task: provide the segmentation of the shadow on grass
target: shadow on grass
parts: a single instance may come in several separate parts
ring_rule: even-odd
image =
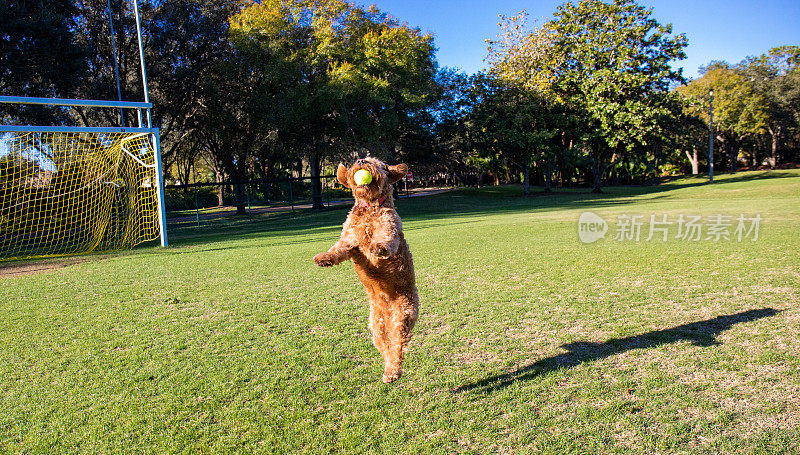
[[[519,185],[506,185],[497,187],[467,188],[423,197],[403,198],[396,201],[397,209],[407,230],[415,229],[415,223],[422,221],[429,227],[431,221],[442,220],[440,224],[456,223],[458,218],[508,214],[524,212],[532,213],[562,208],[566,210],[598,210],[642,201],[641,196],[646,196],[647,201],[672,197],[667,192],[689,187],[709,185],[696,177],[680,177],[657,185],[645,186],[619,186],[606,188],[606,193],[598,194],[590,193],[588,188],[557,189],[551,193],[537,193],[527,197],[523,196]],[[169,225],[170,242],[176,246],[194,245],[256,235],[275,236],[286,235],[290,236],[303,235],[307,238],[296,243],[306,243],[313,240],[306,236],[311,233],[329,235],[332,240],[336,238],[350,206],[333,206],[325,210],[297,209],[293,212],[275,212],[255,214],[251,220],[247,217],[235,217],[204,220],[202,228],[196,228],[187,223]],[[734,175],[722,175],[714,185],[720,186],[737,182],[781,178],[800,177],[797,172],[767,171],[757,171]]]
[[[571,209],[590,207],[596,209],[631,203],[629,197],[637,194],[605,194],[597,195],[572,189],[562,192],[550,193],[545,197],[522,197],[516,184],[503,187],[465,188],[446,193],[400,200],[396,201],[397,210],[404,222],[404,230],[408,231],[416,229],[473,222],[458,219],[462,218],[549,210],[556,206]],[[310,233],[325,233],[335,240],[351,206],[338,206],[323,210],[299,209],[293,212],[259,214],[253,217],[252,221],[246,218],[220,218],[204,220],[202,227],[196,228],[187,224],[167,226],[171,245],[184,246],[228,240],[256,235],[306,235]],[[418,222],[425,222],[424,227],[414,226]],[[435,220],[442,221],[430,223]]]
[[[713,184],[708,184],[708,174],[703,174],[666,178],[658,184],[642,186],[636,186],[643,189],[642,194],[647,194],[656,192],[708,185],[712,186],[753,181],[758,180],[788,178],[796,178],[799,176],[796,172],[786,171],[780,171],[760,170],[758,171],[743,171],[732,174],[724,172],[720,173],[715,173],[715,180]]]
[[[637,185],[609,187],[605,187],[602,189],[612,188],[626,188],[637,189],[639,194],[650,194],[687,188],[704,186],[717,187],[723,187],[730,184],[763,180],[790,178],[796,178],[800,176],[797,172],[787,171],[780,171],[761,170],[757,171],[741,171],[733,174],[724,172],[715,174],[715,180],[713,184],[708,183],[708,174],[689,175],[673,177],[664,177],[660,178],[654,183],[642,185]]]
[[[455,392],[477,391],[488,393],[496,391],[520,381],[532,380],[544,374],[564,368],[571,368],[587,362],[603,359],[613,355],[637,349],[645,349],[686,340],[690,341],[697,346],[708,346],[721,344],[714,338],[735,324],[747,322],[776,315],[781,311],[769,308],[746,311],[730,315],[719,316],[712,319],[682,325],[669,329],[659,330],[620,339],[611,339],[603,343],[585,342],[570,343],[562,346],[568,352],[545,358],[508,373],[488,377],[478,381],[460,386]]]

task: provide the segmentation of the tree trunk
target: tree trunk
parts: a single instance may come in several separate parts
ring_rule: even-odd
[[[217,190],[218,206],[222,206],[224,203],[224,192],[223,185],[217,185]],[[220,183],[223,181],[223,177],[220,172],[216,169],[215,170],[216,183]]]
[[[599,158],[595,152],[593,159],[593,186],[592,193],[603,193],[601,188],[602,180],[602,167]]]
[[[523,191],[526,196],[530,194],[530,165],[526,163],[523,167]]]
[[[659,161],[661,154],[661,148],[659,144],[653,144],[653,160],[651,168],[649,170],[653,179],[658,178]]]
[[[232,186],[235,202],[237,215],[247,215],[246,204],[247,206],[244,184],[239,184],[237,183]],[[230,175],[232,181],[242,181],[247,179],[247,174],[245,161],[242,157],[246,154],[239,153],[237,155],[238,159],[238,163],[232,165]]]
[[[312,154],[309,158],[309,162],[312,187],[311,186],[312,206],[313,209],[322,209],[324,208],[322,196],[321,164],[321,158],[316,154]]]
[[[246,206],[246,198],[244,190],[244,184],[234,184],[233,187],[235,196],[236,210],[236,215],[247,215]]]
[[[771,169],[775,168],[778,162],[778,149],[781,132],[781,127],[776,128],[774,131],[771,127],[769,130],[771,134],[772,139],[771,154],[770,158],[768,159],[768,163]]]
[[[552,191],[551,187],[552,173],[549,165],[545,165],[544,167],[543,165],[544,183],[544,192],[547,193],[553,192]]]
[[[693,147],[693,153],[691,156],[688,151],[685,151],[686,154],[691,164],[692,170],[692,174],[695,175],[699,174],[699,167],[698,152],[696,147]]]
[[[729,165],[729,169],[728,169],[730,173],[736,173],[737,169],[738,146],[732,140],[728,144],[727,150]]]

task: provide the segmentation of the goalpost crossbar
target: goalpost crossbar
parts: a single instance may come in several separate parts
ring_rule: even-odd
[[[22,132],[57,133],[59,132],[70,133],[139,133],[158,134],[159,128],[118,127],[79,127],[57,126],[34,126],[0,125],[0,132]]]
[[[0,260],[83,253],[99,248],[114,249],[130,247],[158,236],[162,247],[167,246],[164,186],[159,128],[153,128],[151,112],[153,106],[149,99],[138,0],[132,0],[136,25],[144,102],[122,101],[119,76],[117,71],[119,101],[15,96],[0,96],[0,104],[36,105],[119,109],[121,127],[92,127],[0,125]],[[126,127],[123,109],[134,109],[139,127]]]
[[[65,106],[76,107],[98,107],[117,108],[140,109],[152,109],[152,103],[146,102],[136,102],[78,99],[52,98],[22,97],[13,96],[0,96],[0,103],[13,104],[40,105]]]
[[[67,255],[98,250],[112,250],[129,248],[143,241],[158,238],[163,247],[167,246],[166,219],[163,174],[160,152],[159,128],[36,126],[0,125],[0,260]]]

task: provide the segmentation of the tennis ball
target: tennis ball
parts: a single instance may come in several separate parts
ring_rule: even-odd
[[[372,182],[373,178],[370,172],[364,169],[359,169],[354,175],[354,180],[357,185],[366,185]]]

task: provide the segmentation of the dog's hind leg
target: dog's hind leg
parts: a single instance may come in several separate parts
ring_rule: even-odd
[[[402,364],[404,359],[404,355],[411,337],[411,332],[417,319],[418,313],[417,307],[411,299],[406,296],[399,296],[392,304],[392,310],[387,332],[387,352],[385,356],[385,369],[383,377],[383,382],[390,383],[396,381],[402,374]]]
[[[387,357],[387,338],[386,327],[387,323],[386,316],[382,303],[375,302],[371,296],[370,301],[369,329],[372,335],[372,340],[374,345],[381,354],[385,364]]]

